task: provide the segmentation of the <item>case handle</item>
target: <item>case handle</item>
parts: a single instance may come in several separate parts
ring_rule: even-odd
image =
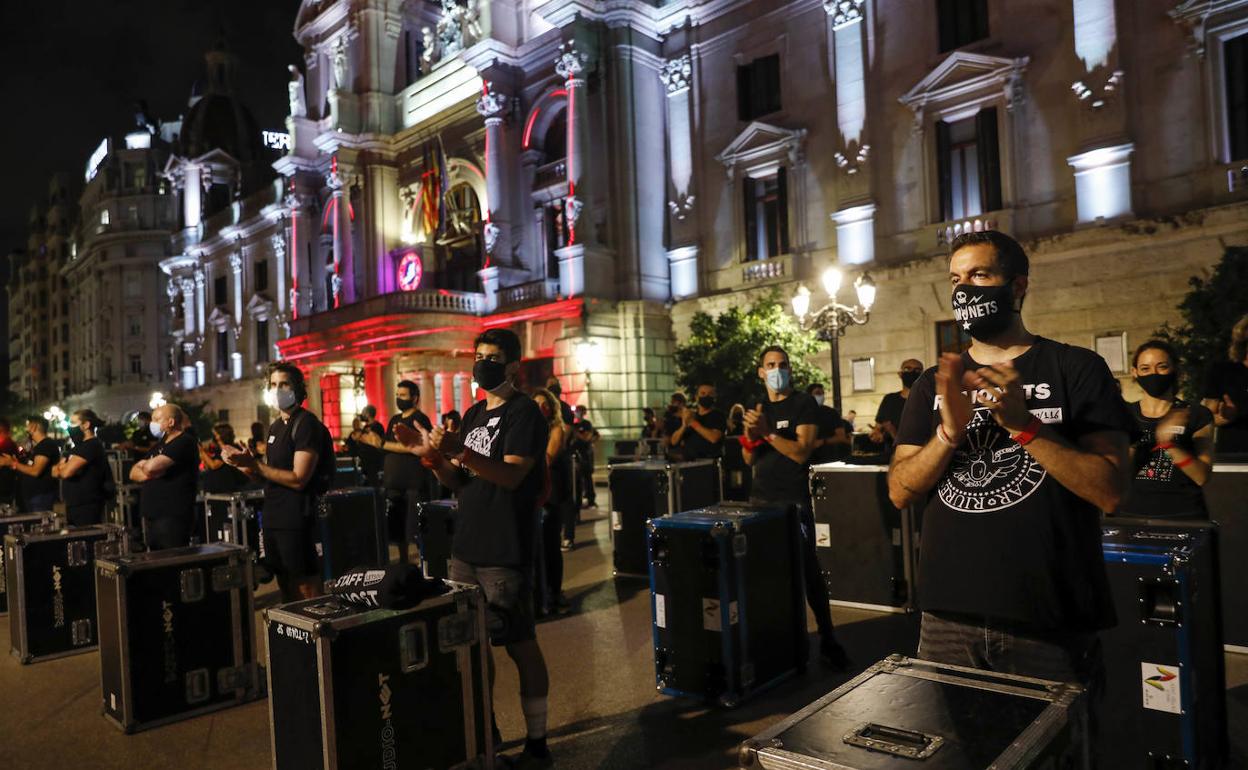
[[[886,753],[910,759],[925,759],[935,753],[945,741],[941,736],[874,723],[863,723],[842,738],[844,743],[874,751]]]
[[[424,668],[428,663],[428,651],[427,629],[424,621],[418,621],[402,626],[399,630],[400,660],[402,673],[410,673]]]

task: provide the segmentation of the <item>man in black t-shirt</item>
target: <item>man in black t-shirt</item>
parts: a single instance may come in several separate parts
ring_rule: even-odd
[[[266,567],[276,576],[284,602],[319,596],[321,591],[316,543],[315,499],[319,491],[317,479],[330,475],[323,466],[333,462],[332,446],[327,429],[316,416],[301,406],[308,396],[303,373],[296,365],[285,361],[269,364],[267,400],[279,412],[269,429],[264,460],[260,461],[248,450],[223,447],[223,458],[264,483],[264,498],[261,516]]]
[[[740,438],[745,463],[754,467],[750,502],[769,503],[797,506],[801,528],[806,597],[815,617],[820,637],[820,654],[826,664],[841,671],[849,665],[847,655],[835,636],[826,584],[817,560],[814,542],[814,524],[808,481],[810,460],[818,435],[816,403],[812,397],[793,388],[788,353],[780,346],[769,346],[760,354],[758,374],[766,386],[767,400],[744,414],[745,435]]]
[[[1090,686],[1098,680],[1101,667],[1097,631],[1116,623],[1101,547],[1100,511],[1114,511],[1125,494],[1128,442],[1134,426],[1105,362],[1096,353],[1032,335],[1024,326],[1020,311],[1029,286],[1029,260],[1018,243],[1000,232],[990,231],[962,234],[950,245],[950,279],[954,317],[974,340],[966,354],[946,354],[916,382],[903,415],[889,477],[890,496],[895,506],[926,505],[917,591],[923,605],[919,658]]]
[[[1216,429],[1216,450],[1223,459],[1229,454],[1248,454],[1248,316],[1244,316],[1233,327],[1228,360],[1215,364],[1206,378],[1206,385],[1201,404],[1212,412]]]
[[[198,444],[195,435],[187,429],[186,415],[177,405],[165,404],[153,410],[150,430],[157,443],[146,458],[135,463],[130,472],[130,481],[141,484],[140,510],[143,516],[145,540],[149,551],[189,546],[195,519],[195,501],[199,472]]]
[[[673,434],[680,428],[682,421],[682,415],[687,406],[687,399],[684,393],[676,392],[671,395],[669,405],[664,413],[662,427],[664,436],[669,437]]]
[[[365,486],[380,486],[385,454],[376,442],[376,439],[384,440],[386,429],[377,419],[377,408],[370,404],[362,409],[359,416],[353,421],[352,432],[344,442],[348,451],[358,458]],[[365,434],[370,434],[376,438],[364,441]]]
[[[923,364],[914,358],[903,361],[898,372],[902,387],[900,391],[886,394],[878,407],[871,433],[869,437],[870,442],[889,453],[893,448],[904,408],[912,386],[923,372]]]
[[[714,408],[717,394],[715,386],[710,384],[701,384],[696,388],[697,409],[685,408],[680,413],[681,421],[680,426],[668,437],[669,447],[678,448],[679,457],[684,460],[715,459],[723,456],[723,438],[727,428],[727,423],[725,415]]]
[[[548,673],[542,652],[536,640],[533,600],[533,570],[539,512],[547,479],[546,456],[548,425],[536,403],[516,389],[521,353],[519,338],[506,328],[486,330],[475,341],[474,379],[487,396],[466,411],[460,433],[403,426],[396,431],[397,437],[434,470],[441,482],[458,493],[459,504],[449,574],[451,580],[478,585],[485,596],[492,645],[504,647],[519,671],[521,704],[528,735],[517,767],[551,767],[553,762],[546,745]]]
[[[577,505],[586,508],[596,508],[596,492],[593,479],[594,465],[594,447],[601,436],[587,417],[587,408],[583,405],[579,405],[574,409],[575,420],[571,426],[570,448],[576,460],[576,491]]]
[[[807,394],[813,398],[818,406],[816,423],[818,428],[815,450],[811,457],[812,464],[820,464],[830,462],[848,460],[851,454],[852,426],[846,421],[842,419],[838,410],[825,404],[825,389],[822,383],[813,383],[807,387]]]
[[[106,485],[111,476],[102,442],[96,435],[97,428],[104,424],[95,412],[89,409],[82,409],[71,414],[68,434],[73,446],[66,457],[52,469],[52,476],[62,480],[62,490],[68,523],[74,526],[88,526],[101,523],[107,495]]]
[[[59,460],[59,451],[56,442],[47,436],[48,420],[40,415],[33,415],[26,418],[26,431],[31,443],[31,447],[23,462],[12,456],[0,456],[0,466],[12,468],[18,476],[21,507],[22,512],[50,511],[57,498],[57,481],[52,475],[52,468]]]
[[[408,563],[410,538],[415,535],[415,518],[418,504],[430,499],[430,473],[408,449],[395,438],[395,428],[401,424],[412,430],[417,424],[426,431],[432,430],[432,424],[428,417],[419,410],[420,392],[418,385],[410,380],[402,380],[396,384],[395,403],[399,412],[391,417],[382,438],[372,434],[365,434],[360,440],[385,451],[382,481],[386,494],[386,507],[390,542],[397,544],[400,563]]]

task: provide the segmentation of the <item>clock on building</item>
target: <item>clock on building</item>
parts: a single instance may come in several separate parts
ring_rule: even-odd
[[[415,251],[409,251],[402,256],[397,267],[397,280],[400,289],[404,291],[412,291],[418,288],[423,274],[423,266],[419,254]]]

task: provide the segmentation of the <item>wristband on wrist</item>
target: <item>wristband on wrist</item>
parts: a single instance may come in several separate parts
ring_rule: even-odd
[[[1192,464],[1195,458],[1190,456],[1180,461],[1174,463],[1174,466],[1180,469]]]
[[[939,441],[946,446],[955,449],[957,448],[958,444],[952,440],[944,429],[942,424],[938,424],[936,430],[936,436]]]
[[[755,440],[751,440],[745,435],[741,435],[738,440],[741,446],[747,450],[752,451],[762,444],[765,443],[763,439]]]
[[[1159,442],[1153,447],[1154,451],[1165,451],[1174,448],[1174,442]]]
[[[1044,424],[1034,414],[1028,424],[1019,432],[1011,435],[1011,438],[1017,442],[1020,446],[1025,446],[1033,440]]]

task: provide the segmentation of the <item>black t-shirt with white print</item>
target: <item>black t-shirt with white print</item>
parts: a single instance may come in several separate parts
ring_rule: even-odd
[[[1048,474],[1044,467],[995,422],[986,408],[976,406],[967,433],[948,467],[931,494],[925,510],[919,574],[919,599],[925,611],[991,618],[1038,630],[1088,631],[1114,626],[1115,618],[1102,556],[1100,515],[1095,505],[1076,496]],[[1071,443],[1092,432],[1111,430],[1134,434],[1133,421],[1103,360],[1093,352],[1038,337],[1031,348],[1012,361],[1023,384],[1028,409]],[[935,368],[930,368],[916,382],[902,416],[896,444],[925,445],[940,422],[939,399],[935,392]],[[961,360],[968,371],[983,367],[964,352]]]
[[[515,490],[508,490],[469,472],[469,480],[459,491],[458,515],[452,547],[454,557],[475,566],[500,566],[523,567],[533,562],[539,505],[547,473],[545,454],[549,428],[538,406],[532,399],[517,394],[496,408],[488,410],[486,401],[477,401],[464,415],[461,428],[466,448],[499,462],[507,455],[536,458],[533,467]]]
[[[809,482],[808,478],[810,461],[798,464],[777,450],[767,442],[754,449],[754,469],[751,496],[759,501],[810,504]],[[797,427],[804,425],[818,425],[818,404],[812,396],[802,392],[794,392],[781,401],[763,401],[763,412],[771,433],[792,441],[797,440]]]
[[[1175,466],[1169,451],[1155,448],[1156,443],[1155,430],[1161,418],[1143,417],[1139,401],[1130,405],[1131,412],[1136,421],[1139,435],[1135,445],[1133,460],[1134,473],[1130,492],[1119,513],[1134,516],[1156,518],[1184,516],[1205,517],[1207,513],[1202,490],[1182,469]],[[1193,435],[1213,422],[1212,412],[1202,405],[1177,402],[1174,408],[1188,408],[1188,418],[1182,432],[1172,442],[1189,453],[1195,453]]]

